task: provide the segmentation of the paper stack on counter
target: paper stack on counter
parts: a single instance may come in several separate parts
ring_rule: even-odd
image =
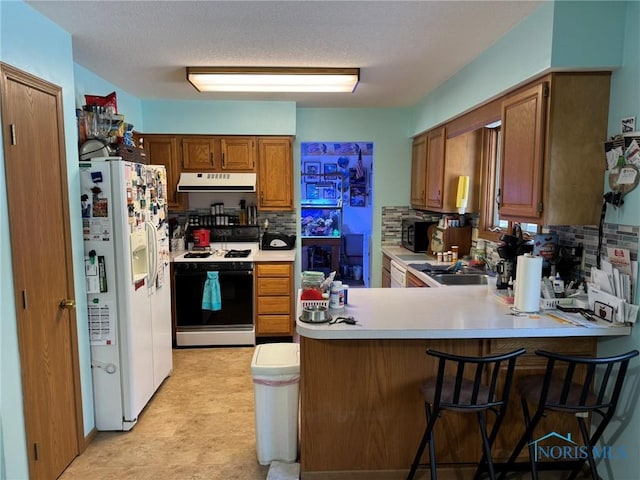
[[[599,317],[609,321],[620,323],[635,323],[640,307],[632,303],[635,290],[634,280],[637,276],[638,262],[630,260],[629,250],[612,247],[608,247],[608,260],[602,260],[601,269],[591,268],[591,281],[588,285],[588,296],[589,308]]]

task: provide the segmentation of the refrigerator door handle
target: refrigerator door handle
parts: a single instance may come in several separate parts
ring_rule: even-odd
[[[155,285],[158,274],[158,243],[157,232],[154,224],[149,221],[145,221],[148,239],[149,267],[149,288]]]

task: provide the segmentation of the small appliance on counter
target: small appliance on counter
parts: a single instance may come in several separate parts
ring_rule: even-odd
[[[426,252],[432,250],[430,247],[432,228],[430,227],[437,225],[438,221],[425,221],[414,218],[403,218],[401,224],[401,243],[403,247],[414,252]]]
[[[295,246],[296,239],[296,235],[291,235],[276,233],[264,232],[262,239],[261,248],[264,250],[292,250]]]
[[[496,284],[497,289],[504,289],[508,287],[509,279],[516,280],[517,271],[517,257],[526,253],[531,253],[534,247],[533,242],[524,239],[520,225],[517,224],[513,227],[511,235],[502,234],[500,238],[501,243],[497,248],[497,252],[501,259],[497,267],[498,271],[498,278]]]

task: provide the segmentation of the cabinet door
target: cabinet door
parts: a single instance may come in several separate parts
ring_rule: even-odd
[[[500,170],[500,185],[498,195],[500,217],[506,219],[535,221],[541,217],[542,209],[543,164],[546,112],[546,97],[548,93],[548,83],[540,83],[524,90],[504,100],[502,104],[502,136]]]
[[[262,210],[293,210],[293,177],[292,146],[290,137],[265,137],[258,140],[258,207]]]
[[[221,159],[221,164],[220,168],[225,171],[247,171],[251,172],[255,171],[256,165],[256,141],[255,137],[226,137],[220,139]]]
[[[169,135],[144,135],[144,141],[145,147],[149,153],[149,158],[150,164],[160,165],[164,165],[166,169],[167,179],[167,201],[169,209],[174,209],[183,210],[187,207],[186,195],[182,193],[177,193],[177,185],[180,173],[178,147],[178,137]]]
[[[430,287],[427,284],[410,272],[407,272],[407,287],[412,288],[417,288]]]
[[[423,210],[426,206],[426,173],[427,151],[427,135],[423,134],[415,138],[412,145],[412,159],[411,182],[411,207]]]
[[[445,139],[445,128],[443,127],[429,132],[428,137],[426,171],[426,199],[425,204],[428,209],[441,209],[443,205],[444,187]]]
[[[220,152],[220,143],[218,137],[204,136],[192,136],[188,137],[182,137],[182,169],[187,171],[206,172],[216,171],[221,169],[222,162]]]

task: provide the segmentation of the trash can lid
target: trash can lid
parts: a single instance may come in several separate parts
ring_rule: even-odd
[[[298,374],[300,370],[299,348],[299,344],[295,343],[272,343],[270,344],[261,344],[256,346],[253,357],[251,367],[252,374],[261,375],[277,375]]]

